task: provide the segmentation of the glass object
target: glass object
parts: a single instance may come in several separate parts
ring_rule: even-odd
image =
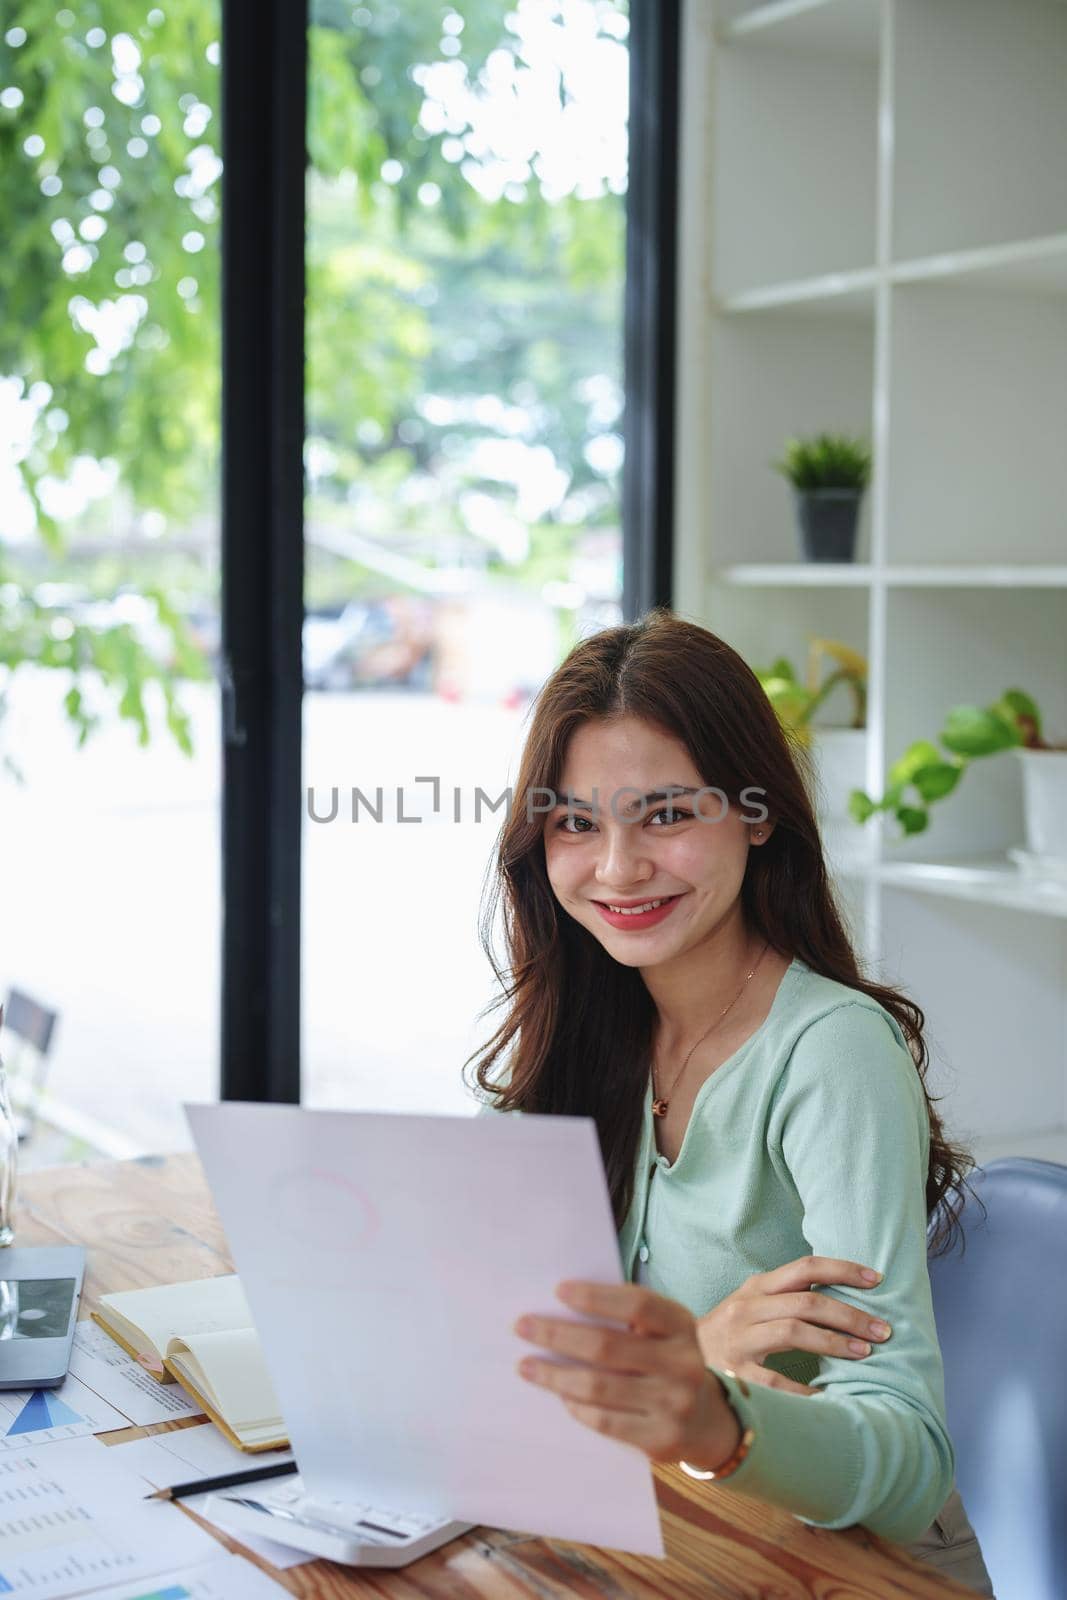
[[[0,1246],[10,1245],[14,1238],[14,1215],[16,1195],[18,1158],[18,1136],[4,1069],[0,1059]],[[2,1027],[2,1007],[0,1007],[0,1027]]]

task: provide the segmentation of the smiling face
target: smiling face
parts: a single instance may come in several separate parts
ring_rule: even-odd
[[[558,902],[622,964],[641,968],[657,966],[692,952],[735,917],[751,842],[750,811],[727,803],[719,793],[680,793],[708,787],[683,743],[656,726],[633,716],[583,723],[571,737],[558,789],[560,804],[544,818],[545,867]],[[767,821],[757,824],[765,841],[774,825]],[[655,796],[642,805],[640,797]]]

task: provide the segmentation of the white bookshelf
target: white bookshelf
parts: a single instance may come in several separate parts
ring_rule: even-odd
[[[1067,2],[1057,0],[706,0],[686,8],[683,60],[678,503],[675,609],[720,633],[755,666],[786,653],[801,666],[811,634],[842,638],[870,659],[866,788],[881,793],[887,768],[914,738],[935,737],[950,705],[987,702],[1013,684],[1036,695],[1052,737],[1067,739]],[[841,896],[870,969],[905,987],[924,1009],[933,1063],[929,1081],[952,1131],[972,1142],[981,1160],[1013,1152],[1067,1161],[1067,897],[1022,879],[1006,853],[1024,842],[1020,763],[1005,755],[971,767],[957,793],[933,809],[930,830],[907,841],[886,821],[836,857]],[[875,458],[854,564],[818,566],[801,561],[788,487],[769,467],[788,436],[828,429],[866,434]],[[826,706],[827,725],[846,714],[845,698]]]

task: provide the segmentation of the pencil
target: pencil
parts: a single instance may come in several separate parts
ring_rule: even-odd
[[[295,1461],[254,1469],[250,1469],[206,1479],[178,1484],[154,1491],[144,1497],[145,1499],[172,1500],[191,1495],[293,1474],[300,1469]]]

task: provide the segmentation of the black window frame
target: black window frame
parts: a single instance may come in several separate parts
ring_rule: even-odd
[[[223,723],[221,1021],[221,1095],[224,1099],[300,1102],[301,962],[302,699],[305,212],[308,0],[222,0],[222,719]],[[625,460],[622,491],[624,616],[672,601],[678,105],[682,0],[630,0],[630,152],[627,209],[625,320]]]
[[[307,0],[222,0],[222,699],[223,703],[221,1093],[225,1100],[300,1101],[301,817],[305,228]]]

